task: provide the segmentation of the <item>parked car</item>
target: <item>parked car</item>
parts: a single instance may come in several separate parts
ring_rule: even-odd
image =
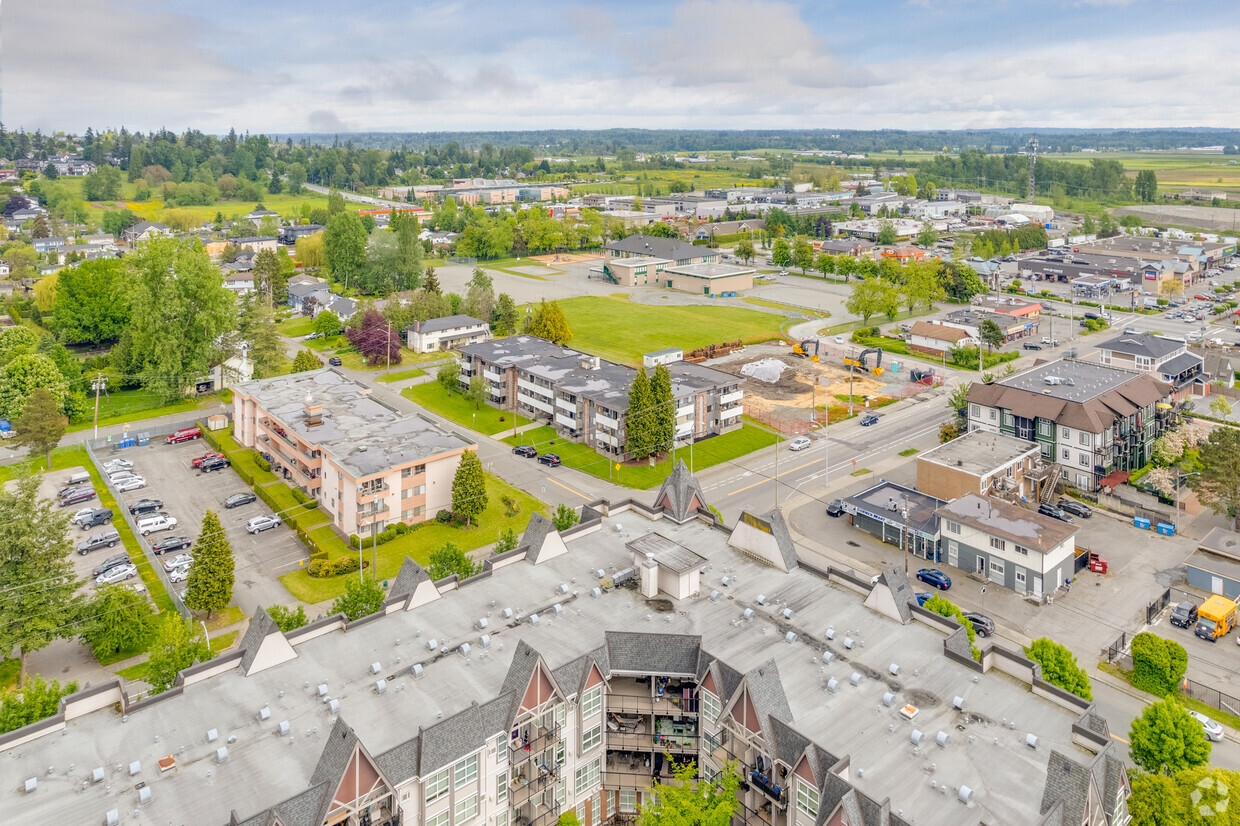
[[[556,467],[562,464],[560,457],[556,454],[552,453],[538,455],[538,462],[552,467]]]
[[[934,596],[932,593],[926,592],[917,592],[915,595],[919,606],[924,606],[926,602]]]
[[[342,366],[342,362],[341,358],[335,356],[331,356],[328,360],[329,365],[334,366]]]
[[[306,341],[315,340],[321,337],[323,335],[318,332],[312,332],[304,336],[302,340]]]
[[[838,517],[844,513],[843,500],[838,498],[831,501],[826,509],[827,516]]]
[[[224,500],[224,508],[230,509],[248,504],[254,502],[257,498],[255,494],[247,491],[248,492],[241,492],[231,495]]]
[[[119,565],[128,564],[130,561],[128,555],[124,553],[112,555],[94,568],[91,573],[92,577],[97,577],[110,569]]]
[[[86,531],[93,527],[107,524],[111,522],[114,514],[110,508],[100,508],[94,509],[87,515],[79,519],[77,523],[82,530]]]
[[[1170,621],[1173,626],[1184,628],[1191,628],[1195,626],[1198,619],[1198,608],[1196,604],[1188,601],[1184,601],[1177,604],[1170,614]]]
[[[192,555],[181,553],[163,562],[163,566],[167,572],[179,567],[186,566],[192,563],[193,559]]]
[[[134,465],[132,461],[122,458],[115,458],[104,463],[103,468],[104,472],[110,472],[115,470],[132,469]]]
[[[166,553],[171,551],[184,549],[190,547],[192,543],[191,539],[187,537],[178,535],[174,535],[165,537],[151,544],[152,550],[157,556],[161,556]]]
[[[204,473],[224,469],[230,466],[230,461],[225,457],[218,457],[205,460],[198,467],[199,471]]]
[[[807,437],[802,436],[794,439],[789,443],[789,450],[794,451],[799,451],[809,448],[812,444],[811,440]]]
[[[1204,735],[1207,739],[1213,742],[1218,742],[1223,740],[1224,736],[1224,730],[1220,724],[1207,716],[1197,711],[1189,710],[1189,714],[1201,724]]]
[[[116,489],[121,492],[125,492],[140,489],[146,486],[146,480],[142,477],[130,477],[115,483]]]
[[[202,437],[202,431],[199,426],[189,427],[177,431],[167,437],[167,444],[174,444],[196,440]]]
[[[1035,343],[1031,342],[1027,342],[1022,345],[1023,349],[1028,350],[1034,350],[1038,351],[1042,350],[1042,345]]]
[[[194,458],[191,463],[192,467],[196,468],[200,467],[203,462],[213,459],[220,458],[224,458],[224,454],[212,451],[198,457]]]
[[[278,527],[281,523],[280,519],[273,515],[261,515],[252,518],[247,521],[245,528],[248,533],[252,534],[256,534],[269,529]]]
[[[1060,509],[1071,515],[1082,518],[1090,518],[1092,515],[1092,510],[1087,506],[1072,500],[1062,499],[1056,504]]]
[[[1059,507],[1049,503],[1041,503],[1038,508],[1039,513],[1071,524],[1075,520]]]
[[[168,573],[169,582],[176,583],[183,582],[187,580],[190,565],[176,568],[169,572]],[[182,599],[184,599],[184,591],[182,594]]]
[[[78,543],[76,547],[77,552],[81,555],[86,555],[103,547],[113,547],[119,542],[120,538],[118,531],[114,528],[108,528],[108,529],[85,539]]]
[[[176,518],[162,514],[156,514],[137,520],[137,526],[139,531],[144,537],[154,532],[169,530],[177,526],[177,522]]]
[[[58,499],[63,499],[72,495],[83,489],[80,485],[72,485],[63,488],[56,493]]]
[[[841,335],[836,335],[833,340],[835,344],[840,345],[845,344],[845,338]]]
[[[993,620],[986,616],[975,612],[967,612],[963,614],[972,625],[977,636],[985,637],[993,635],[996,630]]]
[[[536,457],[538,454],[537,450],[532,445],[520,445],[513,448],[513,453],[526,458]]]
[[[82,488],[59,500],[59,506],[64,507],[88,501],[96,497],[95,491],[91,488]]]
[[[869,426],[877,424],[879,420],[878,416],[873,413],[868,413],[863,416],[860,422],[861,426]]]
[[[121,582],[135,576],[137,572],[136,566],[131,563],[119,565],[114,567],[97,576],[95,581],[97,585],[111,584]]]
[[[917,572],[916,579],[940,590],[948,590],[951,586],[951,580],[947,575],[937,569],[923,568]]]
[[[78,510],[70,519],[70,523],[75,525],[80,523],[80,520],[90,515],[96,509],[92,507],[88,507]]]
[[[107,474],[109,481],[114,483],[128,478],[132,478],[138,475],[131,470],[126,469],[122,469],[111,472]]]
[[[1057,339],[1053,339],[1049,337],[1042,337],[1040,344],[1047,346],[1056,347],[1060,344]]]
[[[144,498],[128,506],[129,512],[133,515],[138,515],[156,512],[163,507],[163,501],[156,499]]]

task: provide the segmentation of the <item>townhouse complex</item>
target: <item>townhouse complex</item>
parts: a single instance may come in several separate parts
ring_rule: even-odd
[[[481,375],[488,385],[487,403],[551,425],[561,435],[611,455],[626,458],[625,433],[629,391],[637,370],[531,336],[521,335],[460,346],[460,382],[467,386],[472,376]],[[743,396],[738,377],[694,363],[675,361],[668,365],[672,381],[676,441],[691,441],[740,427]]]
[[[370,389],[327,368],[252,381],[234,386],[234,433],[241,445],[258,450],[271,464],[273,471],[314,499],[340,532],[368,536],[395,521],[419,522],[450,506],[452,481],[463,450],[476,448],[474,443],[418,415],[405,415],[373,397]]]
[[[700,487],[681,463],[649,503],[596,501],[585,508],[582,523],[562,533],[536,514],[517,548],[487,561],[479,577],[432,582],[422,568],[407,559],[378,613],[350,623],[338,614],[283,634],[261,608],[237,650],[182,671],[176,688],[135,703],[119,679],[68,696],[57,716],[0,737],[7,807],[19,799],[26,820],[65,823],[194,823],[236,826],[550,826],[571,811],[584,826],[630,821],[678,766],[694,762],[706,783],[737,773],[735,822],[776,826],[1035,825],[1127,822],[1128,782],[1104,718],[1092,704],[1043,682],[1036,664],[990,640],[975,661],[964,628],[919,606],[903,572],[892,567],[873,583],[844,571],[811,569],[800,561],[781,512],[743,515],[730,531],[708,510]]]

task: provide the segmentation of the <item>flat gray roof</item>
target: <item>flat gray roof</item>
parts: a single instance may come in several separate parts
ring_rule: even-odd
[[[707,563],[706,558],[658,533],[650,533],[628,543],[628,547],[637,554],[652,555],[654,560],[663,566],[677,573],[684,573]]]
[[[1137,378],[1142,374],[1095,363],[1075,360],[1061,359],[1041,365],[1011,377],[1000,379],[996,383],[1002,386],[1019,389],[1066,401],[1083,402],[1093,399]],[[1047,383],[1046,378],[1061,379],[1059,383]]]
[[[404,464],[467,448],[475,443],[418,415],[407,415],[393,409],[372,396],[368,388],[328,368],[262,379],[235,385],[234,392],[254,398],[260,406],[308,443],[322,447],[348,472],[359,479]],[[322,406],[322,423],[315,426],[306,424],[305,409],[307,398]]]
[[[1036,453],[1040,450],[1035,443],[1004,434],[976,429],[920,455],[916,459],[953,467],[978,476],[983,476],[1032,452]]]
[[[720,263],[699,263],[680,266],[666,267],[665,271],[690,277],[708,279],[723,278],[741,275],[751,275],[756,271],[752,268]]]
[[[984,532],[1007,538],[1026,548],[1046,553],[1077,532],[1076,526],[1005,501],[969,493],[939,508],[938,512],[940,516],[967,524]]]

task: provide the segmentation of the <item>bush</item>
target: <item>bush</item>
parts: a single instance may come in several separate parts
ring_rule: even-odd
[[[1176,692],[1186,670],[1187,656],[1185,649],[1178,643],[1144,631],[1132,639],[1131,653],[1134,665],[1132,682],[1134,686],[1157,696],[1166,697]]]
[[[501,501],[505,508],[505,516],[510,517],[517,515],[520,511],[520,505],[512,496],[501,496]]]
[[[307,568],[309,576],[318,578],[335,576],[357,571],[359,566],[359,559],[351,555],[346,555],[333,560],[322,558],[312,560]]]
[[[1043,679],[1052,684],[1086,700],[1092,700],[1090,681],[1086,673],[1077,663],[1073,654],[1066,647],[1044,637],[1034,641],[1026,651],[1028,657],[1041,665]]]
[[[266,472],[271,472],[271,463],[260,455],[255,457],[255,464],[262,470]]]
[[[439,510],[436,515],[436,521],[442,524],[449,524],[452,520],[452,513],[447,510]]]
[[[975,631],[972,625],[964,615],[959,607],[942,597],[935,595],[924,604],[924,608],[945,617],[954,618],[966,631],[971,652],[974,659],[980,661],[981,653],[975,643]]]

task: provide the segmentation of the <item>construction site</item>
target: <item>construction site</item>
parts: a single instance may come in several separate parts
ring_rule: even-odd
[[[747,416],[789,435],[799,435],[821,426],[828,415],[831,424],[871,411],[876,411],[898,400],[912,397],[941,383],[943,377],[924,364],[897,357],[894,361],[879,351],[850,344],[837,344],[821,339],[810,339],[804,342],[772,342],[723,353],[705,362],[709,366],[741,378]]]

